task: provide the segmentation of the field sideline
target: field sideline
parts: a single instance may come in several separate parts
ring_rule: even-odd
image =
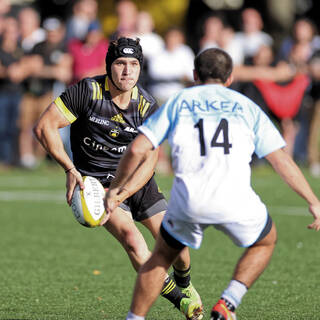
[[[1,206],[0,249],[0,320],[98,320],[102,319],[123,320],[128,309],[135,278],[135,273],[129,263],[126,255],[120,246],[103,228],[89,229],[83,227],[75,221],[69,208],[65,202],[65,180],[63,171],[55,166],[43,166],[34,172],[19,170],[8,172],[0,172],[0,202]],[[308,230],[307,226],[312,220],[304,201],[294,194],[268,166],[262,166],[254,169],[252,178],[253,184],[258,193],[267,204],[271,215],[277,226],[279,235],[278,244],[269,268],[247,294],[237,312],[239,320],[253,320],[300,319],[318,320],[320,289],[318,282],[320,274],[319,268],[320,254],[319,245],[320,233]],[[210,228],[200,250],[192,250],[192,280],[202,297],[206,311],[205,319],[209,319],[209,311],[228,282],[235,262],[244,249],[237,248],[222,234]],[[147,319],[160,320],[174,320],[183,319],[182,315],[163,299],[159,298],[153,307]],[[157,181],[168,198],[172,181],[172,177],[158,176]],[[310,177],[306,171],[307,179],[320,197],[319,180]],[[153,241],[149,234],[140,228],[152,249]]]

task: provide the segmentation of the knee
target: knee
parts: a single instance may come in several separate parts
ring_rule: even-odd
[[[272,248],[272,251],[275,247],[277,242],[277,231],[274,223],[273,222],[272,227],[268,235],[263,239],[261,244],[269,248]]]
[[[134,230],[124,230],[121,235],[120,239],[121,243],[129,255],[134,255],[138,257],[140,257],[140,259],[146,260],[149,256],[150,254],[146,243],[142,235],[141,235]]]

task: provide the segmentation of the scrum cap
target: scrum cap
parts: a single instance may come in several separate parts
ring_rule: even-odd
[[[143,57],[142,48],[140,44],[140,38],[134,39],[122,37],[117,40],[110,43],[106,57],[105,61],[106,63],[106,70],[109,77],[111,78],[111,66],[112,64],[117,58],[122,57],[129,57],[136,58],[139,62],[139,63],[142,68],[143,61]]]

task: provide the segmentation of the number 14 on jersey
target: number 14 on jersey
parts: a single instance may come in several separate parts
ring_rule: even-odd
[[[233,145],[229,143],[229,125],[227,120],[225,119],[221,119],[221,120],[213,135],[210,146],[213,147],[220,147],[224,148],[224,154],[228,154],[230,153],[230,149]],[[203,120],[204,119],[200,118],[199,121],[193,126],[199,130],[200,152],[201,157],[206,155],[206,148],[204,135]],[[220,134],[221,132],[222,134],[222,142],[217,141]]]

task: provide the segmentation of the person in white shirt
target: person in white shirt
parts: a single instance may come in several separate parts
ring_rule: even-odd
[[[173,27],[166,32],[165,39],[165,48],[159,51],[158,54],[149,59],[149,75],[152,80],[149,88],[152,94],[157,100],[159,104],[161,104],[166,101],[169,97],[185,87],[188,82],[192,82],[193,78],[192,73],[192,65],[194,57],[194,54],[191,48],[185,44],[185,35],[179,28]]]
[[[258,50],[261,45],[272,46],[273,44],[273,39],[270,35],[263,31],[263,21],[259,12],[252,8],[247,8],[242,12],[243,32],[237,32],[235,37],[242,45],[244,52],[245,58],[252,58],[256,54]]]
[[[127,316],[127,320],[143,320],[151,306],[160,293],[162,283],[155,279],[161,279],[182,249],[187,246],[197,249],[200,247],[204,231],[207,227],[212,226],[228,235],[236,245],[247,248],[235,267],[232,279],[211,311],[211,319],[236,320],[235,310],[248,290],[266,268],[270,260],[276,244],[277,232],[265,205],[251,187],[250,180],[251,171],[250,164],[254,152],[260,157],[265,157],[290,187],[306,200],[314,220],[307,228],[320,230],[320,202],[292,158],[284,151],[285,141],[265,113],[251,100],[239,93],[228,88],[232,81],[232,58],[222,49],[212,48],[204,51],[195,58],[195,68],[194,75],[196,86],[181,91],[172,97],[139,128],[140,133],[127,150],[119,164],[116,175],[105,198],[106,209],[110,216],[119,203],[118,199],[132,181],[135,172],[164,140],[168,139],[172,149],[172,162],[175,175],[169,205],[161,226],[161,231],[151,258],[140,269],[135,288],[130,311]],[[153,278],[153,287],[147,286]]]

